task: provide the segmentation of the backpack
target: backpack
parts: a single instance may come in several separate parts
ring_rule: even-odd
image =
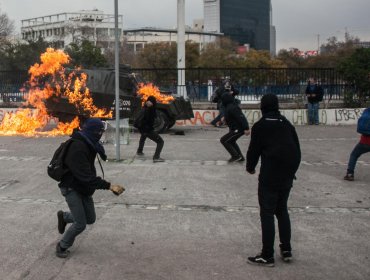
[[[363,135],[367,135],[370,136],[370,108],[368,108],[364,110],[361,116],[358,120],[357,127],[357,132]]]
[[[143,108],[138,114],[134,121],[133,126],[138,129],[143,127],[144,125],[144,120],[145,112]]]
[[[68,173],[68,169],[64,164],[64,160],[67,153],[68,148],[73,141],[73,139],[72,138],[68,140],[60,144],[60,145],[56,150],[48,166],[47,167],[47,172],[50,177],[55,180],[59,182],[60,182],[64,174]]]

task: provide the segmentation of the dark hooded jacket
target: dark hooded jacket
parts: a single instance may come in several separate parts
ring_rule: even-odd
[[[249,125],[247,120],[244,114],[240,108],[235,101],[235,99],[233,95],[227,93],[222,96],[222,102],[225,108],[225,115],[224,113],[225,120],[230,130],[237,130],[240,132],[242,132],[249,129]]]
[[[154,96],[149,96],[147,100],[148,101],[149,101],[154,105],[148,108],[145,103],[144,108],[143,106],[144,113],[143,126],[138,130],[142,133],[146,133],[150,132],[154,130],[154,123],[157,116],[156,106],[157,104],[156,100]]]
[[[110,189],[110,183],[106,181],[97,175],[95,165],[94,165],[96,156],[98,152],[102,155],[105,155],[104,148],[100,147],[98,141],[100,140],[101,134],[96,136],[91,132],[90,128],[94,129],[96,128],[91,126],[89,127],[83,127],[82,131],[75,131],[71,137],[73,140],[68,149],[64,163],[69,170],[62,178],[62,179],[58,187],[71,188],[83,195],[92,195],[96,189]]]
[[[253,125],[251,133],[251,139],[247,154],[246,170],[250,172],[254,171],[261,156],[261,164],[259,178],[259,182],[261,186],[269,188],[278,188],[291,187],[294,178],[299,166],[301,158],[300,144],[294,127],[285,117],[280,114],[278,104],[278,100],[275,95],[270,94],[263,96],[261,102],[261,110],[263,115],[261,119]]]

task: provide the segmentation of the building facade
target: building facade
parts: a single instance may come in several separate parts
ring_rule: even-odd
[[[160,28],[144,27],[146,28],[128,29],[124,30],[124,36],[127,44],[129,44],[133,49],[135,53],[139,51],[144,48],[146,44],[150,43],[161,42],[177,42],[177,29],[168,29]],[[223,37],[223,34],[215,32],[204,32],[202,29],[203,25],[203,21],[198,20],[194,21],[193,28],[187,27],[185,31],[185,41],[191,41],[199,45],[199,50],[201,51],[207,43],[213,42],[219,37]]]
[[[21,31],[22,39],[27,40],[36,40],[41,37],[48,42],[52,42],[55,47],[59,48],[63,48],[73,42],[78,42],[82,40],[86,40],[90,41],[95,45],[104,49],[114,45],[115,35],[115,28],[114,15],[110,14],[105,14],[101,11],[97,10],[91,10],[89,11],[83,11],[72,13],[63,13],[45,16],[22,20]],[[123,19],[122,15],[119,15],[119,33],[122,37],[123,23]]]
[[[219,32],[221,33],[242,45],[248,44],[252,48],[259,50],[268,50],[272,53],[274,53],[276,48],[275,45],[276,40],[275,29],[272,24],[272,11],[271,0],[204,0],[204,28],[206,32],[208,31]]]

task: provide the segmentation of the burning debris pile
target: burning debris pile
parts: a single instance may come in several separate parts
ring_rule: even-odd
[[[48,113],[45,104],[46,100],[56,96],[55,102],[58,102],[58,98],[68,99],[69,103],[76,107],[77,111],[83,113],[91,117],[98,117],[111,118],[113,113],[100,109],[95,106],[89,90],[86,86],[87,74],[81,73],[80,69],[75,69],[67,72],[64,66],[70,62],[70,57],[62,51],[48,48],[46,52],[41,55],[41,64],[37,63],[30,67],[29,72],[30,77],[23,90],[27,92],[25,106],[35,108],[35,110],[29,109],[21,109],[14,113],[7,113],[0,124],[0,135],[15,135],[34,136],[43,135],[47,136],[68,135],[72,133],[73,129],[79,127],[79,120],[77,116],[70,122],[63,123],[58,121],[58,127],[50,131],[43,131],[51,117]]]

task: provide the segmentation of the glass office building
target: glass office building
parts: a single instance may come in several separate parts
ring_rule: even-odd
[[[211,31],[218,31],[229,37],[240,44],[240,45],[249,44],[251,48],[259,50],[267,50],[272,51],[274,48],[273,43],[275,35],[273,33],[275,29],[272,27],[271,0],[204,0],[204,13],[205,29],[209,29]]]

